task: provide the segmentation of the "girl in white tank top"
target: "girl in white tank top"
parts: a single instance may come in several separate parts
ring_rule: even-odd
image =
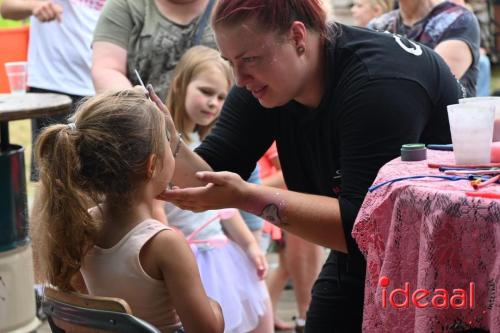
[[[129,305],[135,315],[149,322],[164,332],[223,332],[224,323],[218,303],[208,298],[203,288],[196,262],[188,244],[183,237],[153,218],[154,200],[167,186],[173,174],[174,162],[165,126],[165,116],[146,96],[142,88],[107,93],[89,99],[80,106],[68,125],[53,125],[42,131],[36,146],[36,156],[40,170],[41,184],[36,209],[37,222],[33,235],[46,282],[66,291],[88,291],[91,295],[123,298]],[[79,287],[76,282],[83,275],[84,286]]]

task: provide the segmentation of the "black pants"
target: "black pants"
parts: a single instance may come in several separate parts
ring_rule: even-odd
[[[38,136],[41,130],[45,127],[55,124],[66,123],[69,115],[73,113],[78,102],[86,96],[81,96],[64,94],[71,98],[72,102],[70,113],[66,114],[60,114],[48,117],[35,118],[31,120],[32,143],[31,166],[31,175],[30,177],[31,181],[38,181],[39,178],[38,171],[34,157],[34,153],[35,143]],[[28,91],[34,93],[52,93],[63,94],[60,92],[36,88],[31,87]]]
[[[348,255],[332,251],[325,263],[320,274],[313,287],[312,292],[312,300],[307,315],[306,326],[305,333],[352,333],[361,332],[363,311],[364,287],[364,283],[366,266],[365,261],[360,253]]]

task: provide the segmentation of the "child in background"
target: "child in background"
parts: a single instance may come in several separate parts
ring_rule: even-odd
[[[169,224],[179,229],[188,237],[200,226],[211,219],[215,220],[200,231],[193,239],[193,246],[200,271],[203,284],[208,295],[220,303],[225,319],[225,332],[272,332],[272,316],[269,296],[263,279],[268,267],[263,252],[238,213],[230,219],[221,219],[217,217],[218,211],[208,211],[196,213],[178,208],[168,202],[165,207]],[[230,68],[217,51],[201,46],[196,46],[185,53],[177,65],[168,95],[166,104],[171,113],[175,125],[190,148],[194,149],[207,134],[218,117],[227,94],[232,84],[232,76]],[[228,233],[230,240],[225,236],[224,232]]]
[[[39,221],[33,233],[35,244],[39,252],[46,282],[66,291],[87,289],[91,295],[123,298],[130,306],[134,315],[147,321],[164,332],[202,332],[223,332],[224,323],[219,305],[208,298],[203,288],[193,254],[185,239],[170,228],[153,219],[153,199],[166,188],[174,169],[174,161],[169,143],[166,138],[165,119],[160,110],[138,89],[103,94],[89,99],[79,107],[70,124],[51,125],[42,132],[36,144],[36,156],[40,170],[40,192]],[[78,284],[83,276],[84,288]]]
[[[370,20],[383,14],[393,9],[394,4],[394,0],[354,0],[353,5],[351,9],[352,17],[354,21],[354,26],[367,27]]]

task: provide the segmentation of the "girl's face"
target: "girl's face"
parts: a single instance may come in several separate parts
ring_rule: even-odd
[[[362,27],[366,27],[370,20],[382,14],[382,9],[378,6],[373,6],[369,0],[354,0],[353,5],[351,9],[352,16],[354,21],[354,25]]]
[[[229,84],[225,74],[217,68],[204,70],[196,76],[191,81],[188,85],[186,90],[185,109],[186,111],[184,121],[186,131],[193,132],[197,125],[206,126],[210,124],[218,117],[229,89]]]
[[[250,91],[253,95],[265,107],[269,108],[283,105],[296,98],[303,90],[306,79],[306,67],[297,52],[297,48],[291,40],[287,40],[287,36],[278,36],[273,32],[262,32],[257,29],[257,24],[251,19],[237,26],[230,26],[220,25],[215,27],[215,35],[217,43],[222,55],[231,65],[237,85]]]

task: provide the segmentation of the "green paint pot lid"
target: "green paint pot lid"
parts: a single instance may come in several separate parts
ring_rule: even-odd
[[[425,148],[425,144],[417,143],[414,143],[410,144],[406,144],[402,145],[401,149],[404,150],[418,150],[423,149]]]

